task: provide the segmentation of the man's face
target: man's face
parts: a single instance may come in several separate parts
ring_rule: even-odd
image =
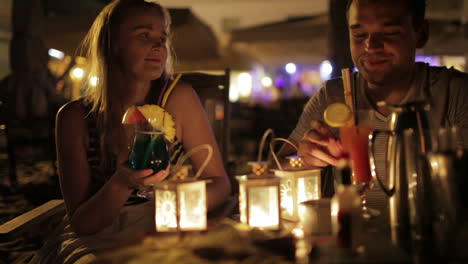
[[[411,16],[408,9],[406,1],[401,1],[370,3],[355,0],[350,7],[348,21],[350,33],[350,41],[351,53],[353,61],[368,82],[376,86],[392,84],[390,83],[400,80],[410,73],[414,64],[415,53],[417,46],[418,33],[414,29]]]

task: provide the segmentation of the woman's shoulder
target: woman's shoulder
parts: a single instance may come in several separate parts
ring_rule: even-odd
[[[88,111],[86,105],[81,98],[67,103],[62,106],[59,110],[57,114],[57,122],[64,122],[69,123],[69,122],[73,124],[78,125],[80,121],[84,121],[85,118],[88,113]]]
[[[190,101],[196,98],[198,98],[197,94],[193,87],[188,83],[187,82],[179,81],[173,89],[171,97],[173,97],[174,101],[176,101],[179,103],[187,101]]]
[[[203,108],[200,100],[197,94],[194,89],[191,85],[185,82],[179,82],[174,88],[171,94],[165,107],[166,110],[173,115],[175,119],[183,123],[185,119],[193,117],[193,115],[200,112]]]
[[[175,88],[174,91],[175,92],[177,91],[179,93],[189,93],[194,92],[194,89],[190,83],[181,80],[177,83]]]

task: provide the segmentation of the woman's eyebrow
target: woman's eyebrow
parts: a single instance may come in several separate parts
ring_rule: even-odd
[[[144,29],[149,30],[154,30],[154,27],[152,25],[146,24],[142,24],[140,25],[136,25],[133,27],[131,29],[132,32]],[[161,34],[166,37],[168,36],[168,33],[165,31],[167,30],[161,29]]]
[[[136,25],[131,28],[133,32],[134,31],[136,30],[145,29],[151,30],[154,28],[150,25],[144,24],[139,24],[141,25]]]

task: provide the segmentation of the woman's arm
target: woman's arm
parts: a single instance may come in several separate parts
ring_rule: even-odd
[[[79,234],[91,234],[99,231],[105,227],[111,224],[118,215],[121,208],[133,190],[129,187],[132,186],[131,177],[140,178],[147,176],[152,173],[152,170],[135,171],[121,165],[107,183],[96,192],[92,188],[93,184],[89,165],[87,160],[88,138],[88,127],[85,119],[86,113],[80,103],[75,101],[65,105],[59,111],[57,115],[56,128],[56,138],[58,165],[61,189],[71,224],[75,232]]]
[[[197,146],[204,144],[210,144],[213,148],[213,156],[203,172],[200,178],[211,178],[212,182],[207,187],[208,209],[212,209],[221,204],[226,200],[230,193],[230,186],[217,143],[211,128],[209,121],[197,95],[191,86],[183,83],[177,85],[168,101],[167,109],[175,118],[177,129],[177,136],[182,142],[184,147],[187,152]],[[202,150],[191,156],[191,162],[195,171],[199,170],[207,155],[207,151]]]

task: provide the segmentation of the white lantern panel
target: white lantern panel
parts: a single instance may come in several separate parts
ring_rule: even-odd
[[[249,208],[248,207],[249,213],[249,225],[253,227],[257,227],[269,229],[278,229],[280,224],[279,221],[279,199],[278,190],[277,186],[267,186],[263,187],[254,187],[248,188]]]
[[[155,213],[156,231],[171,231],[177,229],[177,213],[176,190],[163,190],[155,189],[155,198],[156,208]]]
[[[299,203],[310,200],[316,200],[321,198],[321,185],[320,176],[314,176],[310,177],[301,177],[297,179],[297,202]]]
[[[290,178],[286,178],[286,179],[281,180],[280,187],[281,202],[282,214],[283,217],[289,218],[294,216],[295,205],[294,196],[294,192],[295,188],[294,184],[294,180]]]
[[[247,202],[246,189],[246,185],[244,184],[240,184],[239,191],[239,203],[240,219],[242,223],[247,224],[248,224],[247,219]]]
[[[202,230],[206,229],[207,224],[207,220],[206,195],[206,185],[205,181],[199,181],[197,182],[182,184],[178,186],[179,190],[180,208],[180,226],[181,230]]]

